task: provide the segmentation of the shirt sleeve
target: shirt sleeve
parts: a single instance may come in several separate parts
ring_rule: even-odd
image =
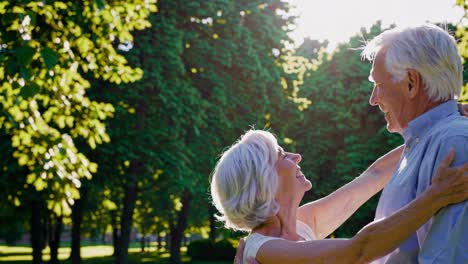
[[[454,205],[448,206],[440,210],[422,229],[426,229],[425,236],[419,238],[421,247],[418,259],[419,263],[427,264],[438,263],[468,263],[468,202],[464,202]],[[463,136],[455,136],[445,140],[439,146],[435,158],[431,176],[425,178],[429,181],[422,185],[427,187],[432,179],[434,173],[441,162],[446,156],[452,147],[455,151],[455,158],[451,166],[459,166],[468,161],[468,135]]]
[[[282,239],[282,238],[266,236],[260,234],[254,233],[247,238],[244,250],[243,259],[243,263],[248,263],[247,259],[251,257],[256,258],[259,249],[267,242],[273,240]]]
[[[296,228],[298,235],[299,235],[305,239],[306,241],[315,240],[316,240],[316,236],[314,232],[310,226],[305,223],[301,221],[297,220]]]

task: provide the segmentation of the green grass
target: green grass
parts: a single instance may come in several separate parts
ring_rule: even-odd
[[[81,255],[83,260],[82,264],[109,264],[114,263],[114,259],[112,256],[113,248],[109,245],[95,245],[91,246],[85,246],[81,247]],[[0,263],[24,264],[32,262],[32,248],[28,246],[10,246],[0,245]],[[154,263],[169,264],[169,253],[166,251],[162,251],[158,252],[155,247],[150,248],[149,252],[141,253],[139,248],[135,247],[131,247],[129,250],[129,263]],[[186,254],[186,247],[181,247],[182,259],[184,263],[197,264],[225,264],[232,263],[232,261],[226,262],[204,262],[190,261],[190,258]],[[59,257],[60,263],[68,264],[72,262],[66,260],[70,253],[70,247],[61,247],[59,250]],[[47,262],[50,258],[50,252],[48,248],[43,251],[43,260]]]

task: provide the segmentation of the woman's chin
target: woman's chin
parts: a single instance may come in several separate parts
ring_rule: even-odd
[[[308,190],[312,189],[312,185],[311,181],[306,178],[304,178],[303,183],[302,183],[305,189],[305,191],[310,191]]]
[[[312,184],[310,183],[306,184],[305,182],[301,187],[302,192],[300,193],[302,193],[302,197],[301,199],[303,198],[304,194],[312,189]]]

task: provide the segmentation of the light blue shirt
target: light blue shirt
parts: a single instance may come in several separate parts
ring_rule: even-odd
[[[398,166],[388,184],[384,189],[379,201],[376,213],[376,219],[387,217],[413,200],[428,188],[438,166],[448,153],[451,147],[455,149],[455,158],[451,166],[459,166],[468,161],[468,119],[459,114],[456,101],[452,100],[440,105],[423,114],[410,122],[408,127],[404,129],[403,134],[406,146]],[[372,263],[396,263],[400,264],[409,263],[468,263],[468,201],[458,204],[449,206],[442,209],[397,249],[388,255]]]

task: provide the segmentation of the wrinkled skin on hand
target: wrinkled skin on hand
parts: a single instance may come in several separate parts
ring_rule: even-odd
[[[464,116],[468,117],[468,104],[458,104],[458,108],[460,113]]]

